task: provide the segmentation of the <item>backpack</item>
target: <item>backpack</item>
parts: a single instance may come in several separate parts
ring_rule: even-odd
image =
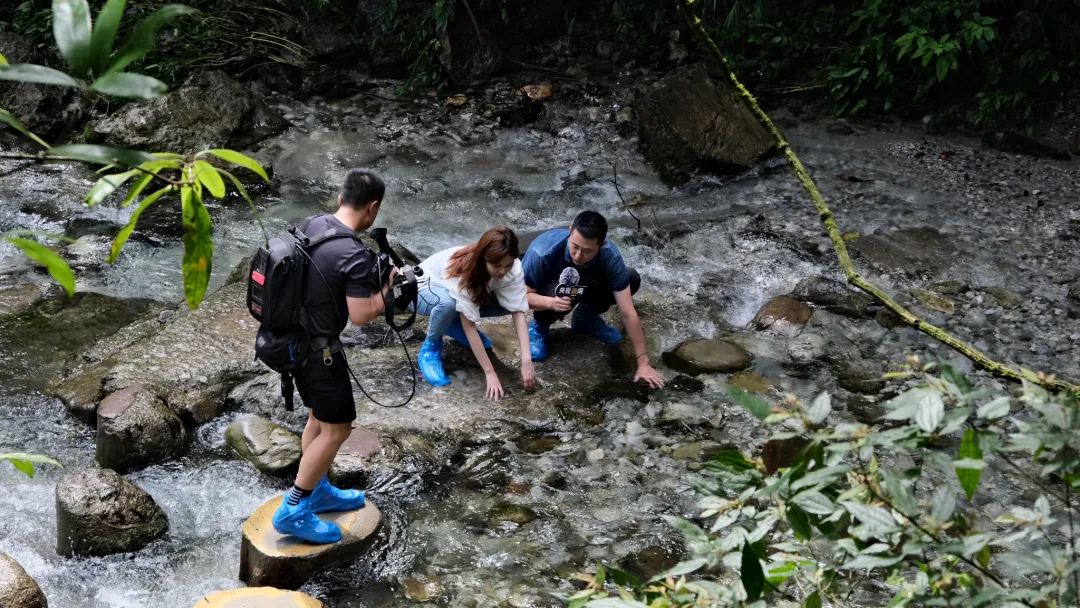
[[[361,241],[353,231],[331,229],[317,235],[308,235],[307,230],[312,220],[320,216],[312,216],[299,228],[291,227],[272,238],[255,252],[250,265],[246,299],[248,311],[260,324],[256,337],[255,356],[272,370],[281,374],[282,391],[287,411],[293,411],[293,389],[292,374],[307,363],[313,350],[312,338],[307,323],[307,314],[303,306],[307,273],[311,264],[310,254],[318,245],[331,239],[348,237]],[[321,344],[318,348],[328,348],[329,344]]]

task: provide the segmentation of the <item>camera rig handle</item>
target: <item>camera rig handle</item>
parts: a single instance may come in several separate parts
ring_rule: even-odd
[[[407,267],[390,245],[387,238],[387,232],[386,228],[375,228],[370,231],[369,234],[379,247],[380,252],[387,254],[396,268],[403,269]],[[415,267],[412,272],[418,277],[423,276],[423,272],[421,268]]]

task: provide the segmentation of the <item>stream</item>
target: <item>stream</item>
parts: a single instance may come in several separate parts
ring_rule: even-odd
[[[556,134],[522,128],[497,131],[491,144],[463,147],[444,137],[380,140],[376,127],[402,120],[401,108],[387,107],[357,123],[342,104],[316,103],[292,111],[314,118],[278,138],[274,167],[282,186],[255,201],[271,232],[329,206],[346,168],[367,165],[385,176],[388,193],[377,223],[418,257],[473,240],[492,224],[505,224],[524,234],[567,224],[578,211],[595,208],[612,220],[612,237],[644,280],[638,300],[651,315],[645,330],[661,352],[691,337],[714,337],[726,324],[743,329],[764,303],[812,274],[842,278],[813,208],[781,159],[770,159],[750,173],[729,177],[699,177],[676,189],[662,184],[630,139],[616,136],[610,123],[590,120],[580,108],[552,104],[549,110],[575,119]],[[683,543],[662,517],[694,515],[693,475],[702,442],[750,447],[766,437],[748,415],[724,403],[724,375],[702,376],[695,390],[642,399],[634,390],[611,390],[588,405],[603,413],[598,419],[568,417],[528,441],[467,445],[441,468],[373,479],[368,494],[391,524],[391,541],[350,567],[318,576],[301,589],[335,608],[404,607],[434,588],[439,606],[562,606],[549,592],[573,592],[568,577],[600,560],[642,570],[677,562]],[[1080,268],[1072,230],[1077,214],[1076,165],[986,150],[977,140],[929,135],[906,125],[860,125],[852,135],[835,135],[824,121],[790,123],[785,131],[826,196],[843,230],[866,236],[902,228],[931,227],[946,236],[951,252],[943,263],[916,273],[866,264],[867,276],[892,293],[944,279],[968,284],[955,314],[927,311],[930,318],[1002,360],[1080,379],[1080,322],[1072,318],[1065,294]],[[241,522],[263,502],[288,487],[231,455],[222,435],[229,422],[248,413],[241,407],[195,429],[193,445],[183,457],[127,475],[162,505],[170,520],[169,536],[134,554],[68,559],[55,555],[54,487],[63,471],[43,466],[31,480],[6,465],[0,467],[0,551],[11,555],[35,578],[54,607],[189,607],[211,591],[236,587]],[[80,202],[93,177],[78,166],[19,171],[0,180],[0,230],[29,229],[65,234],[89,244],[77,268],[79,291],[174,304],[182,299],[180,239],[155,234],[132,237],[116,265],[102,264],[109,239],[131,212],[108,204],[88,210]],[[38,371],[53,354],[32,344],[11,344],[0,336],[0,450],[49,454],[70,469],[94,466],[94,431],[69,415]],[[245,202],[231,199],[210,206],[215,225],[214,290],[262,238]],[[906,353],[947,360],[968,371],[971,363],[908,328],[887,332],[870,321],[848,335],[869,356],[898,362]],[[756,372],[803,399],[837,386],[830,376],[788,374],[769,353],[787,349],[783,336],[752,337]],[[9,245],[0,244],[0,287],[48,280],[43,274],[19,271],[23,261]],[[980,287],[1003,286],[1021,300],[1006,303]],[[479,401],[479,388],[462,383],[453,399]],[[558,361],[541,372],[541,381],[557,379]],[[645,229],[640,231],[620,200],[620,192]],[[612,162],[618,166],[618,192],[612,180]],[[299,431],[295,417],[278,421]]]

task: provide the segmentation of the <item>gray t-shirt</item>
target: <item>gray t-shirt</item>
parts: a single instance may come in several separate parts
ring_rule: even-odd
[[[375,265],[375,254],[356,238],[333,238],[317,245],[311,252],[311,265],[307,274],[304,304],[309,317],[309,328],[313,336],[336,338],[346,327],[348,316],[346,297],[367,298],[378,292],[381,288]],[[329,230],[348,233],[354,232],[331,214],[312,217],[304,232],[310,238],[314,238]]]

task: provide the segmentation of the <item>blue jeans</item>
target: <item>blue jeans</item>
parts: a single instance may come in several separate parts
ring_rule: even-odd
[[[417,314],[429,317],[427,339],[436,342],[440,341],[447,329],[458,317],[456,302],[445,288],[428,286],[419,291],[416,309]],[[485,304],[480,306],[481,317],[495,317],[511,315],[511,312],[496,304]]]

